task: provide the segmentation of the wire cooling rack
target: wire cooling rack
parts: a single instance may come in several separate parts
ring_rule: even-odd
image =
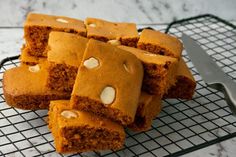
[[[150,157],[155,156],[178,156],[210,145],[236,136],[236,118],[232,116],[231,112],[223,98],[222,93],[206,87],[198,73],[184,50],[183,57],[194,76],[197,81],[197,86],[194,99],[189,101],[185,101],[176,99],[171,99],[163,101],[163,109],[161,113],[153,122],[152,127],[149,131],[141,133],[134,133],[127,130],[127,137],[125,145],[122,150],[115,152],[111,151],[93,152],[79,154],[67,155],[68,156],[146,156]],[[55,153],[55,150],[52,137],[45,122],[47,115],[47,111],[43,110],[39,111],[33,111],[21,110],[9,107],[4,100],[2,89],[2,76],[5,70],[15,67],[19,65],[19,61],[17,56],[3,59],[1,64],[0,75],[0,156],[62,156],[64,155]],[[203,15],[174,22],[169,25],[165,32],[179,36],[184,32],[200,43],[203,48],[208,52],[217,63],[234,81],[236,77],[236,27],[233,25],[217,17],[210,15]]]

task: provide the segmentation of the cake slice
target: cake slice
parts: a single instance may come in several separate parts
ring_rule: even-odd
[[[108,119],[100,117],[88,112],[75,110],[69,108],[69,101],[58,100],[60,101],[51,101],[49,113],[48,112],[49,118],[49,127],[54,137],[54,142],[56,147],[56,151],[60,153],[71,153],[78,152],[78,153],[90,151],[95,151],[111,149],[116,150],[121,149],[124,143],[125,139],[125,134],[124,130],[122,126],[115,123]]]
[[[70,97],[70,93],[56,92],[51,91],[46,88],[47,68],[47,62],[39,64],[33,66],[23,65],[5,71],[4,75],[3,76],[3,91],[5,99],[8,105],[12,106],[17,108],[30,110],[43,109],[47,109],[49,106],[50,100],[65,99],[69,99]]]
[[[137,45],[138,48],[144,50],[151,52],[151,53],[163,55],[173,57],[179,59],[180,59],[182,53],[183,47],[182,43],[175,37],[161,32],[159,31],[147,29],[144,29],[141,33],[140,38]]]
[[[71,98],[71,107],[77,109],[82,110],[89,111],[101,116],[109,118],[121,124],[126,125],[132,123],[138,106],[138,101],[140,93],[143,76],[143,68],[141,63],[136,56],[128,52],[106,43],[101,42],[96,40],[90,39],[87,45],[81,65],[78,71]]]
[[[119,23],[106,21],[101,19],[91,18],[87,18],[85,21],[86,26],[87,30],[87,37],[89,38],[93,38],[101,41],[110,43],[114,45],[120,45],[120,44],[129,46],[136,47],[137,42],[139,38],[138,32],[136,26],[136,24],[132,23]]]
[[[142,62],[144,70],[144,75],[142,87],[142,90],[150,94],[155,95],[161,97],[166,93],[167,93],[168,89],[175,84],[176,79],[175,78],[176,73],[178,64],[178,60],[175,58],[150,53],[146,51],[135,48],[124,46],[120,46],[118,47],[129,52],[133,54]]]
[[[88,39],[74,34],[62,32],[51,32],[49,36],[48,47],[48,56],[47,60],[49,61],[49,68],[48,72],[49,72],[47,83],[47,85],[50,89],[58,91],[67,92],[72,92],[73,87],[79,66],[83,57],[84,51],[85,50]]]
[[[136,113],[134,122],[127,127],[136,132],[146,131],[150,129],[152,124],[153,119],[161,112],[161,97],[147,94],[148,93],[142,92],[140,97],[139,102],[138,108]]]
[[[181,58],[179,62],[178,68],[176,76],[176,80],[177,80],[175,85],[171,87],[168,91],[164,96],[164,98],[177,98],[190,100],[193,97],[196,86],[196,82],[194,79],[194,78],[191,73],[183,59]]]
[[[47,58],[43,57],[41,57],[31,56],[29,53],[29,50],[30,52],[29,48],[24,45],[23,46],[21,50],[21,52],[20,59],[21,63],[29,65],[34,65],[38,64],[47,60]]]
[[[42,14],[30,13],[27,16],[24,26],[24,37],[26,42],[26,46],[30,49],[29,54],[30,52],[30,55],[39,57],[43,56],[47,56],[47,54],[45,50],[48,42],[49,33],[52,31],[59,31],[71,33],[83,36],[86,36],[86,29],[84,24],[83,21],[71,18],[60,16],[55,16]]]

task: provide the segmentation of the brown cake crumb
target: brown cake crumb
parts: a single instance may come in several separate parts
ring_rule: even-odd
[[[44,62],[48,59],[44,57],[40,57],[32,56],[30,54],[29,55],[30,49],[24,45],[23,46],[21,49],[21,53],[20,58],[21,63],[28,65],[34,65],[38,64],[42,62]]]
[[[76,76],[77,75],[78,67],[71,66],[64,64],[58,64],[51,62],[53,63],[49,63],[48,73],[49,73],[47,81],[47,87],[52,90],[66,92],[70,92],[72,91]]]
[[[159,31],[147,29],[144,29],[141,33],[140,38],[137,45],[138,48],[144,50],[148,51],[155,54],[159,54],[161,55],[173,57],[179,59],[180,59],[182,53],[183,47],[182,43],[175,37],[161,32]]]
[[[146,131],[150,129],[152,124],[153,119],[161,112],[161,97],[157,96],[150,95],[144,92],[142,92],[140,97],[139,102],[138,108],[136,113],[134,122],[131,124],[127,127],[133,131],[138,132]]]
[[[73,34],[62,32],[53,32],[55,31],[51,32],[49,36],[48,47],[48,56],[47,60],[49,61],[49,65],[48,72],[49,73],[47,81],[47,87],[52,90],[60,91],[65,92],[72,92],[73,87],[79,66],[83,57],[84,51],[85,50],[88,39]]]
[[[69,109],[69,101],[52,101],[50,105],[49,116],[49,127],[54,137],[56,147],[56,151],[60,153],[70,153],[75,152],[79,153],[83,152],[92,151],[106,150],[111,149],[116,150],[121,149],[124,143],[125,137],[125,133],[123,127],[115,123],[108,119],[100,117],[91,113],[86,112],[77,110]],[[70,111],[78,115],[75,117],[66,117],[60,113],[66,111],[70,112]],[[100,125],[101,120],[103,123],[103,125]]]
[[[49,34],[52,31],[58,31],[71,33],[76,34],[82,36],[86,36],[86,30],[83,21],[66,17],[59,16],[55,16],[47,15],[43,14],[29,13],[27,17],[26,21],[24,25],[24,37],[26,41],[26,46],[30,49],[29,54],[33,56],[41,57],[43,56],[47,56],[47,51],[45,51],[45,50],[47,46]]]
[[[181,58],[179,62],[178,68],[176,76],[176,84],[172,86],[164,96],[164,98],[177,98],[190,100],[193,97],[196,86],[196,82],[194,79],[194,78],[191,73],[183,59]]]
[[[123,45],[134,47],[136,47],[139,37],[138,32],[136,26],[136,24],[132,23],[118,23],[106,21],[101,19],[91,18],[87,18],[85,21],[87,32],[87,37],[90,38],[91,38],[105,42],[109,42],[111,40],[116,40],[120,41],[120,44]]]

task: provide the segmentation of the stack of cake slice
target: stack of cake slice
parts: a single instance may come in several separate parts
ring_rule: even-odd
[[[191,99],[193,95],[196,84],[189,70],[181,56],[182,50],[182,44],[177,38],[157,31],[144,29],[139,37],[135,23],[118,23],[92,18],[87,18],[84,22],[80,20],[64,17],[30,13],[26,20],[24,28],[24,34],[26,42],[22,49],[20,66],[6,71],[3,78],[3,84],[4,94],[6,101],[9,105],[17,108],[34,110],[39,109],[49,109],[49,127],[53,134],[57,151],[61,153],[75,152],[94,151],[108,149],[118,150],[122,148],[125,140],[124,126],[138,132],[148,130],[151,126],[153,119],[161,112],[161,102],[163,98],[174,98]]]

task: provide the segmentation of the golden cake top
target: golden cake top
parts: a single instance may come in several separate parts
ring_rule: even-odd
[[[138,45],[143,43],[146,44],[150,44],[157,45],[163,48],[168,50],[171,54],[172,52],[172,56],[176,58],[180,58],[182,53],[183,47],[182,43],[175,37],[161,32],[159,31],[147,29],[144,29],[141,33],[140,38],[138,42]]]
[[[94,128],[105,128],[109,130],[117,131],[123,134],[124,134],[124,130],[122,126],[117,124],[118,123],[113,122],[109,119],[100,117],[95,115],[95,114],[77,110],[71,109],[69,107],[69,100],[57,100],[55,101],[51,101],[50,104],[50,113],[54,115],[54,119],[56,119],[57,123],[59,128],[68,127],[85,126],[86,128],[89,124],[89,127]]]
[[[4,74],[4,85],[5,90],[8,90],[14,92],[11,94],[16,95],[18,94],[16,93],[27,94],[31,93],[29,94],[35,95],[33,94],[43,93],[45,90],[44,85],[46,88],[46,73],[47,75],[46,68],[44,68],[48,65],[44,64],[39,64],[32,66],[30,66],[22,64],[21,66],[17,67],[7,70]],[[12,92],[7,92],[10,93]]]
[[[87,30],[87,35],[88,37],[92,36],[96,36],[108,38],[108,40],[114,39],[118,40],[121,38],[138,38],[138,34],[136,26],[136,24],[132,23],[119,23],[106,21],[101,19],[93,18],[86,18],[85,22]]]
[[[136,48],[125,46],[120,45],[122,46],[118,46],[118,48],[125,50],[133,54],[141,61],[145,63],[156,64],[160,65],[161,64],[166,64],[167,61],[173,62],[177,62],[177,59],[172,57],[160,55],[151,53],[147,51],[141,50]]]
[[[141,62],[132,54],[128,52],[106,43],[101,42],[96,40],[90,39],[87,45],[84,56],[83,60],[79,69],[73,90],[72,95],[78,96],[85,97],[95,100],[104,104],[105,106],[118,109],[126,115],[128,115],[132,118],[134,118],[138,103],[138,100],[140,93],[143,75],[143,68]]]
[[[49,91],[46,86],[47,75],[48,71],[47,72],[48,63],[46,62],[42,62],[42,63],[31,66],[22,64],[21,66],[13,68],[8,70],[4,72],[3,78],[4,90],[8,93],[12,95],[37,95],[56,94],[64,94],[62,93]]]
[[[82,33],[86,34],[86,29],[84,24],[83,21],[75,19],[62,16],[56,16],[43,14],[33,13],[29,13],[27,16],[24,26],[26,27],[29,26],[40,26],[51,27],[57,29],[62,29],[66,30],[73,29],[77,31],[75,32]]]
[[[64,63],[71,66],[75,66],[78,67],[83,57],[84,51],[85,50],[88,39],[74,34],[62,32],[52,32],[49,34],[48,49],[48,61],[58,63]]]

